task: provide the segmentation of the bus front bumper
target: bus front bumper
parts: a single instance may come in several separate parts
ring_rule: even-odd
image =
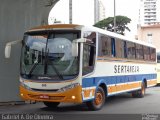
[[[82,91],[82,87],[80,86],[76,86],[76,87],[63,92],[43,92],[28,90],[22,86],[20,86],[20,95],[23,100],[39,101],[45,102],[43,101],[52,102],[65,102],[78,103],[82,103],[82,94],[81,96]]]

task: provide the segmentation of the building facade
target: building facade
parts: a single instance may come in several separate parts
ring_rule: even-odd
[[[94,0],[94,23],[96,23],[101,20],[105,19],[105,7],[102,2],[101,0]]]
[[[140,40],[144,41],[148,43],[150,43],[156,46],[156,48],[160,50],[160,33],[159,35],[160,28],[160,24],[153,24],[155,25],[142,26],[138,28],[138,40]]]
[[[160,15],[158,14],[160,10],[160,0],[141,0],[140,2],[139,17],[139,22],[140,26],[142,26],[151,25],[156,23],[160,21]]]

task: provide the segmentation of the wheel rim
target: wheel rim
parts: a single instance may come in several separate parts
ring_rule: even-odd
[[[102,92],[98,91],[96,94],[95,101],[95,105],[101,105],[103,102],[103,96]]]

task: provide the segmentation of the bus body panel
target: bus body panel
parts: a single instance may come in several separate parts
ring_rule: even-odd
[[[26,80],[22,78],[20,78],[20,94],[22,99],[27,100],[40,101],[57,102],[67,102],[78,103],[82,103],[82,92],[81,77],[77,77],[76,79],[67,81],[51,82],[44,82],[46,81],[40,82],[41,81],[37,82],[32,80]],[[66,88],[68,86],[73,85],[76,84],[76,86],[72,87]],[[65,88],[66,90],[62,90]]]
[[[156,64],[154,63],[147,64],[143,63],[128,62],[120,61],[113,61],[111,62],[107,60],[98,60],[96,64],[96,66],[95,70],[93,74],[83,78],[82,81],[83,92],[88,94],[88,96],[83,96],[83,100],[90,100],[94,98],[94,94],[93,93],[100,84],[103,83],[105,84],[107,89],[107,93],[106,96],[110,96],[126,92],[129,92],[141,89],[141,84],[146,80],[147,87],[151,87],[156,85],[157,83]]]
[[[62,92],[49,92],[35,91],[31,90],[33,91],[28,90],[22,86],[20,86],[20,90],[21,98],[25,100],[41,101],[52,102],[67,102],[78,103],[82,103],[82,98],[81,94],[82,88],[81,86],[78,86],[72,89]]]

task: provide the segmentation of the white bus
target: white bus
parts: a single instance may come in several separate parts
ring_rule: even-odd
[[[25,100],[31,100],[44,102],[45,105],[49,107],[57,107],[62,102],[81,103],[85,102],[90,110],[97,110],[101,109],[105,102],[106,97],[115,95],[126,92],[132,93],[133,97],[143,97],[145,94],[145,88],[156,85],[157,76],[156,71],[156,50],[153,45],[136,40],[133,40],[118,34],[97,28],[93,27],[88,27],[80,25],[66,24],[57,24],[55,25],[50,25],[37,27],[29,30],[24,33],[24,39],[22,40],[22,44],[20,74],[20,95]],[[11,45],[17,43],[16,42],[11,42],[6,45],[5,53],[6,57],[10,57]]]

